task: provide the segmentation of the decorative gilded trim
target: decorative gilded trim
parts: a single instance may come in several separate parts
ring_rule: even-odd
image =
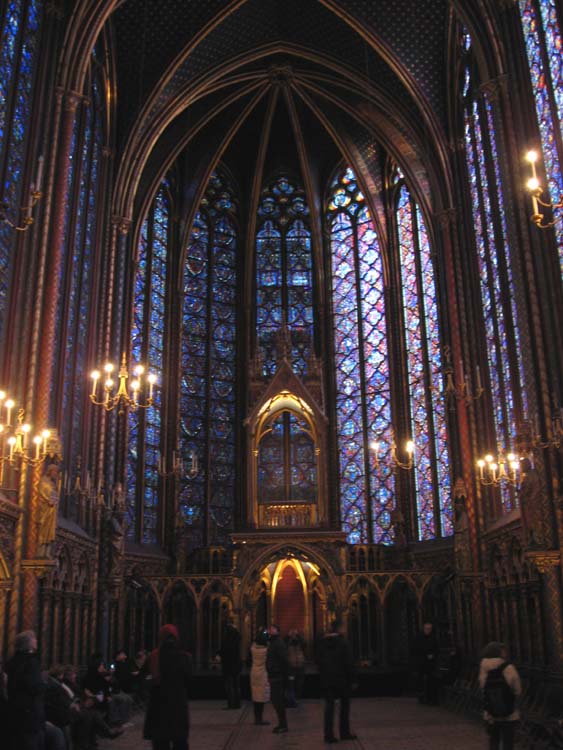
[[[537,569],[541,574],[545,574],[549,569],[560,565],[561,561],[561,552],[556,550],[550,551],[545,551],[525,551],[525,558],[534,564]]]
[[[58,561],[53,559],[33,558],[22,560],[21,565],[22,571],[34,573],[39,578],[44,576],[52,572],[57,567]]]

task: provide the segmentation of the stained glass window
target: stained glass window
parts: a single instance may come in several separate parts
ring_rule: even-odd
[[[350,543],[377,542],[387,544],[392,543],[391,513],[395,503],[394,478],[389,466],[391,443],[391,402],[383,266],[379,241],[364,198],[351,169],[344,169],[332,182],[328,210],[332,267],[332,300],[336,380],[336,413],[339,460],[341,523]],[[370,441],[379,441],[380,467],[374,465],[377,457],[370,447]]]
[[[539,128],[548,189],[552,201],[557,202],[563,193],[563,174],[562,169],[563,149],[563,64],[560,7],[555,0],[519,0],[520,15],[524,34],[530,74],[536,105],[536,114]],[[563,224],[560,220],[554,227],[557,239],[562,276],[563,274]]]
[[[224,542],[232,528],[235,492],[236,347],[237,239],[236,206],[232,189],[217,171],[212,176],[193,225],[186,253],[183,288],[180,412],[180,448],[185,467],[192,468],[192,456],[196,457],[198,472],[193,476],[189,471],[181,478],[180,507],[186,523],[191,527],[193,540],[201,543]]]
[[[170,197],[169,184],[166,179],[157,193],[141,229],[138,252],[138,267],[135,279],[132,333],[132,367],[137,363],[147,366],[156,377],[158,383],[162,383],[166,304],[166,286],[169,237]],[[131,413],[129,427],[129,457],[127,469],[127,515],[129,536],[145,543],[155,543],[157,539],[159,468],[161,432],[161,388],[155,388],[155,405],[141,414]]]
[[[487,347],[489,379],[497,444],[496,448],[511,452],[516,428],[516,419],[512,376],[519,385],[524,412],[527,408],[522,359],[512,355],[520,350],[520,338],[512,272],[510,243],[506,223],[503,189],[499,166],[499,156],[491,102],[486,95],[474,96],[469,56],[465,73],[465,135],[466,157],[473,214],[474,235],[478,257],[481,298]],[[503,511],[512,510],[514,499],[511,487],[505,485],[500,489]],[[511,366],[511,354],[516,364]],[[488,450],[492,446],[483,446]]]
[[[72,140],[71,163],[68,178],[68,197],[65,218],[61,288],[56,319],[57,339],[66,343],[60,350],[59,375],[58,382],[62,384],[62,398],[61,433],[64,440],[64,453],[67,469],[72,476],[77,467],[77,456],[82,454],[84,432],[82,423],[85,418],[84,388],[87,360],[88,322],[91,318],[93,257],[95,249],[99,187],[99,167],[104,139],[104,100],[100,93],[101,83],[96,77],[91,84],[89,101],[83,101],[77,113]],[[58,415],[53,413],[51,417],[53,424],[59,424]],[[54,398],[51,408],[60,400]]]
[[[438,308],[430,244],[421,211],[411,198],[407,187],[403,184],[400,190],[397,208],[397,220],[401,273],[401,281],[410,402],[410,419],[411,435],[416,447],[414,468],[419,538],[425,540],[453,534],[449,458],[444,401],[436,385],[440,382],[442,368]]]
[[[40,27],[43,10],[43,0],[12,0],[4,4],[4,9],[0,13],[0,176],[0,203],[6,202],[11,221],[17,222],[21,219],[16,208],[22,204],[23,197],[22,186],[27,138],[31,116],[32,91],[38,51]],[[2,335],[7,307],[14,248],[17,233],[8,224],[0,222],[0,336]]]
[[[258,223],[256,241],[256,321],[258,345],[264,357],[264,374],[270,376],[275,372],[277,364],[276,336],[284,318],[290,331],[292,347],[292,364],[296,372],[301,375],[306,374],[307,359],[311,352],[313,329],[313,295],[311,237],[309,222],[309,212],[303,191],[286,177],[281,177],[263,191],[258,211]]]
[[[258,461],[258,503],[275,504],[317,503],[317,471],[315,449],[309,426],[304,419],[291,412],[286,411],[274,418],[269,426],[270,430],[260,442]]]

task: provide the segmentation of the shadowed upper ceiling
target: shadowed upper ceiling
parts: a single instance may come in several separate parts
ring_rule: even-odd
[[[327,148],[328,121],[342,123],[337,146],[341,152],[344,142],[353,142],[366,167],[377,142],[395,141],[396,155],[409,160],[434,136],[445,131],[446,95],[446,58],[449,2],[443,0],[207,0],[126,0],[112,16],[117,55],[117,94],[118,150],[129,160],[144,152],[139,163],[161,163],[187,131],[215,107],[224,127],[208,124],[198,136],[198,148],[211,152],[218,148],[228,123],[239,113],[250,82],[266,96],[275,81],[277,67],[287,66],[286,83],[297,106],[303,134],[323,133],[318,140],[310,136],[311,163],[322,162],[320,147]],[[238,141],[248,143],[250,127],[261,127],[256,113],[242,118]],[[281,113],[272,126],[273,136],[288,124]],[[221,109],[221,98],[232,98],[233,110]]]

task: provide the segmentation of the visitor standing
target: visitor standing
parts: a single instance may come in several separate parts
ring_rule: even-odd
[[[423,629],[417,636],[414,643],[413,652],[413,657],[415,669],[417,673],[418,684],[419,702],[423,704],[434,705],[438,702],[438,689],[437,676],[439,648],[433,625],[431,622],[424,622]]]
[[[266,667],[266,662],[268,647],[268,631],[262,628],[258,632],[250,648],[251,660],[250,680],[251,694],[254,711],[254,723],[257,725],[267,725],[270,723],[263,719],[264,706],[270,699],[270,689]]]
[[[339,733],[341,740],[357,739],[350,729],[350,700],[356,677],[352,651],[348,642],[345,638],[343,624],[335,619],[329,633],[325,634],[319,646],[318,659],[321,691],[325,699],[324,716],[324,741],[328,743],[338,742],[334,732],[334,713],[336,700],[340,700]]]
[[[498,642],[490,642],[483,651],[480,664],[479,685],[483,691],[484,703],[484,716],[489,736],[489,750],[512,750],[514,746],[514,740],[515,732],[520,716],[517,706],[517,701],[522,691],[520,678],[515,666],[508,661],[508,653],[505,644]]]
[[[150,654],[149,664],[151,683],[144,727],[144,738],[152,741],[153,750],[188,750],[189,721],[188,690],[191,672],[191,657],[180,649],[178,629],[173,625],[169,624],[162,627],[159,634],[159,647]]]
[[[227,697],[227,709],[239,709],[241,705],[240,690],[240,675],[242,667],[242,663],[240,651],[241,645],[241,636],[233,621],[229,619],[223,632],[221,646],[218,654],[221,660],[221,665]]]
[[[17,635],[15,641],[15,654],[6,666],[7,680],[7,699],[13,746],[14,750],[43,750],[45,730],[45,712],[44,697],[46,685],[42,679],[39,658],[37,651],[37,639],[35,633],[29,629]]]
[[[286,645],[280,636],[280,631],[278,625],[271,625],[269,632],[270,639],[268,647],[266,662],[266,666],[271,692],[271,700],[277,715],[278,722],[272,731],[275,733],[285,733],[288,731],[285,702],[285,692],[288,680],[289,670],[289,663]]]
[[[286,641],[290,668],[288,694],[288,707],[296,707],[302,696],[305,674],[305,663],[304,642],[303,638],[296,629],[290,630]]]

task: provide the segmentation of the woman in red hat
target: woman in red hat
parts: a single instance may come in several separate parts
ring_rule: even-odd
[[[189,720],[188,697],[188,687],[191,671],[191,657],[180,649],[178,629],[173,625],[169,624],[162,627],[159,633],[159,647],[152,652],[149,661],[151,684],[144,729],[144,738],[152,741],[153,750],[188,750]]]

